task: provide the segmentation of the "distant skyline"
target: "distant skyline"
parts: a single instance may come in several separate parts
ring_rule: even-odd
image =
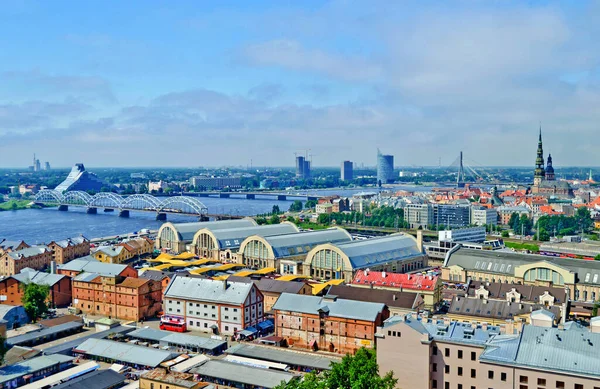
[[[393,154],[396,166],[438,166],[449,166],[463,150],[466,159],[485,166],[534,166],[539,123],[543,129],[545,154],[552,153],[555,167],[598,165],[597,150],[600,118],[600,1],[461,1],[401,2],[377,1],[201,1],[54,1],[6,0],[0,3],[0,168],[29,167],[33,155],[55,167],[66,167],[82,161],[87,167],[202,166],[260,166],[294,166],[294,154],[310,148],[314,166],[338,167],[344,160],[375,167],[378,146],[383,154]]]

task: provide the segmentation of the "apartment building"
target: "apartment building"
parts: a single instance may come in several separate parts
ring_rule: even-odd
[[[238,282],[220,281],[191,276],[180,276],[176,275],[169,284],[164,294],[164,313],[168,316],[185,320],[188,329],[192,330],[231,335],[248,327],[254,326],[263,321],[264,313],[264,297],[255,284],[250,282]]]
[[[64,275],[52,274],[38,271],[31,269],[24,269],[18,274],[7,277],[0,280],[0,304],[18,305],[22,305],[22,299],[25,285],[32,283],[40,285],[47,285],[49,289],[48,304],[53,307],[61,307],[68,306],[71,302],[72,297],[71,284],[71,279]]]
[[[100,315],[118,319],[139,321],[155,315],[162,308],[162,283],[146,279],[114,276],[102,276],[96,273],[83,273],[72,279],[73,306],[80,309],[87,314]]]
[[[83,236],[75,237],[57,241],[53,241],[48,244],[48,246],[52,251],[52,259],[58,264],[64,264],[74,259],[86,256],[90,254],[90,241]]]
[[[275,319],[276,336],[284,338],[290,346],[315,350],[324,350],[344,354],[348,353],[352,354],[362,347],[375,348],[375,331],[389,315],[389,311],[385,304],[341,299],[334,296],[321,297],[283,293],[273,307]]]
[[[39,270],[49,267],[52,260],[52,250],[47,246],[35,246],[7,252],[0,257],[0,275],[8,276],[20,273],[22,269],[29,268]]]
[[[498,214],[496,210],[497,209],[478,206],[471,206],[471,224],[479,226],[492,225],[498,225]]]
[[[407,204],[404,208],[404,217],[410,228],[415,229],[427,229],[429,226],[434,224],[434,209],[432,204]]]

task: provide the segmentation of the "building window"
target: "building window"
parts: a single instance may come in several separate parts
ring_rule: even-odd
[[[437,372],[437,363],[433,363],[432,366],[432,370],[433,372]]]
[[[519,382],[525,384],[529,383],[528,382],[528,377],[526,376],[520,376],[519,378]]]
[[[519,389],[528,389],[528,386],[526,385],[519,385]]]
[[[434,345],[432,352],[433,355],[437,355],[438,353],[438,348],[435,346]]]
[[[449,382],[445,382],[445,384],[444,388],[446,389],[450,389],[450,383]]]
[[[437,387],[437,380],[433,379],[435,380],[432,380],[432,389],[436,389]]]
[[[463,385],[462,384],[458,384],[457,387],[457,389],[463,389]]]
[[[488,379],[494,379],[494,371],[490,370],[488,372]]]
[[[507,379],[507,374],[504,372],[502,372],[501,375],[501,381],[506,381]]]
[[[450,350],[451,349],[447,348],[445,350],[445,357],[450,357]]]
[[[538,386],[546,386],[546,379],[540,378],[538,378],[537,382]]]
[[[228,331],[229,329],[229,327],[227,326],[225,326],[225,331]]]
[[[463,358],[463,352],[462,350],[458,350],[458,358],[461,359]]]
[[[476,378],[476,371],[475,369],[471,369],[471,378]]]
[[[463,369],[462,367],[458,367],[458,376],[462,376],[463,374]]]
[[[561,381],[556,381],[556,389],[565,389],[565,382]]]
[[[476,360],[476,352],[471,352],[471,360],[474,361]]]
[[[449,365],[445,365],[445,373],[448,374],[450,373],[450,367]]]
[[[208,327],[207,323],[204,323],[204,328],[207,328]]]
[[[574,387],[574,389],[584,389],[584,385],[580,384],[575,384]]]

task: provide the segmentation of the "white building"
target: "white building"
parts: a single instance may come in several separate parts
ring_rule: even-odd
[[[439,238],[438,236],[439,241],[462,242],[484,242],[486,239],[486,231],[485,227],[473,227],[469,228],[464,228],[441,231],[438,232]]]
[[[330,203],[324,203],[320,204],[317,204],[315,208],[317,214],[331,214],[333,211],[333,205]]]
[[[498,216],[497,212],[494,208],[476,207],[471,207],[471,223],[478,226],[493,225],[498,225]]]
[[[264,297],[253,282],[228,282],[188,276],[175,276],[169,284],[165,292],[163,302],[165,315],[185,320],[188,329],[227,335],[231,335],[248,327],[254,326],[263,321],[264,311]]]

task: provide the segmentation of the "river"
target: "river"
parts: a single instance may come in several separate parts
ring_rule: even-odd
[[[40,244],[75,236],[82,234],[89,238],[93,238],[126,234],[146,228],[153,229],[158,229],[163,222],[155,220],[155,214],[148,212],[131,212],[130,218],[119,218],[117,212],[104,213],[100,208],[97,215],[85,214],[85,207],[72,207],[66,212],[60,212],[56,208],[32,209],[0,212],[0,239],[15,240],[24,240],[30,244]],[[280,201],[272,200],[233,198],[226,199],[210,198],[199,198],[208,208],[210,213],[248,216],[271,212],[274,205],[278,205],[281,211],[287,211],[294,200]],[[372,191],[376,189],[347,189],[310,191],[311,194],[327,195],[338,194],[345,196],[350,196],[354,193],[366,191]],[[177,215],[167,214],[168,221],[177,222],[196,222],[198,218]],[[421,191],[426,191],[431,188],[421,187],[402,186],[394,189]]]

